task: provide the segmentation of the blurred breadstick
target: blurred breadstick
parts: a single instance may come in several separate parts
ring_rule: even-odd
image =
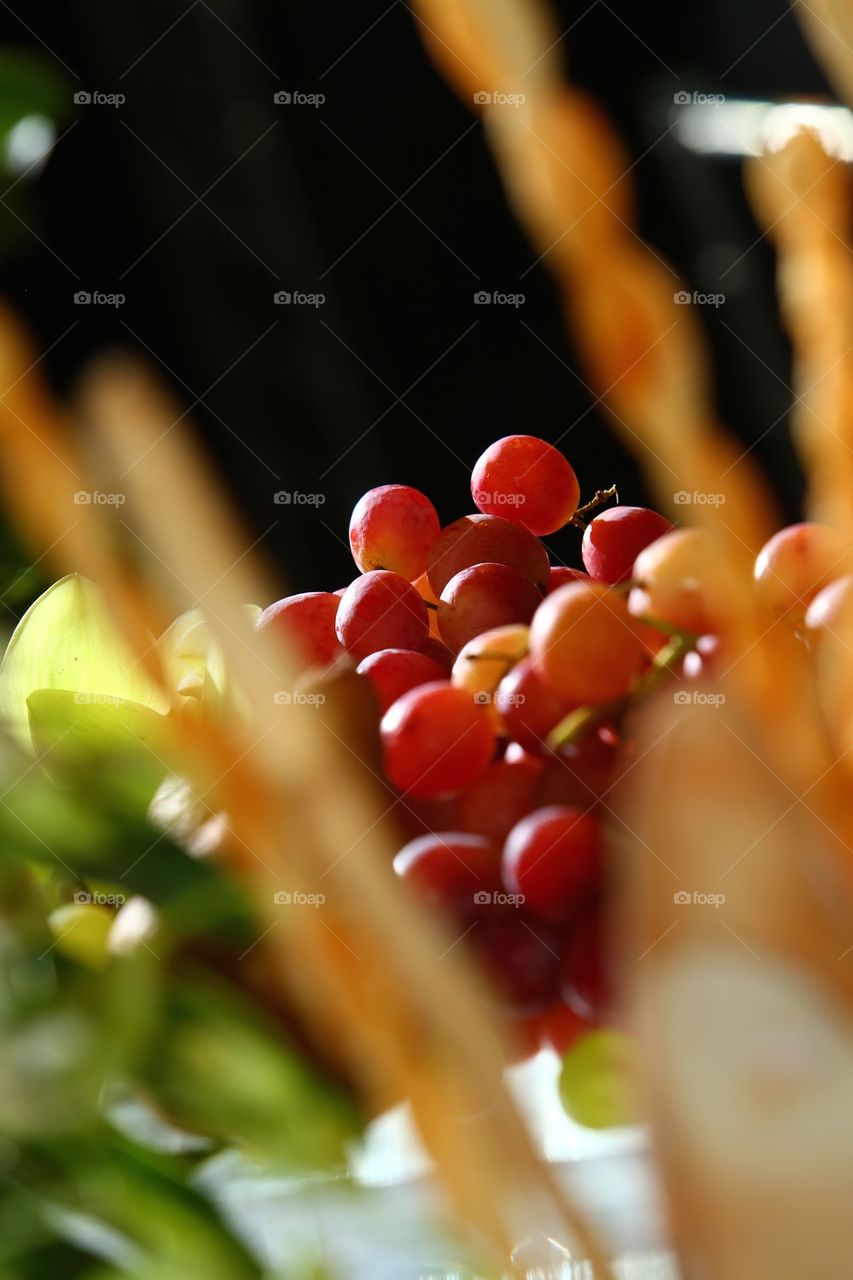
[[[809,3],[792,3],[791,7],[804,30],[813,50],[826,70],[832,83],[841,97],[853,104],[853,13],[846,0],[809,0]]]

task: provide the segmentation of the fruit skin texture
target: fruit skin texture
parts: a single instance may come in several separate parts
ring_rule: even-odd
[[[604,702],[623,696],[644,665],[643,647],[635,625],[628,613],[624,599],[601,584],[576,582],[560,588],[546,597],[534,616],[530,633],[530,651],[537,672],[553,691],[576,705]]]
[[[379,649],[398,648],[421,650],[427,642],[429,632],[426,606],[412,584],[398,574],[388,571],[373,571],[363,575],[350,585],[339,603],[336,625],[338,640],[356,660],[360,661]]]
[[[548,595],[561,586],[577,581],[585,582],[590,580],[590,575],[583,570],[561,565],[554,565],[550,568],[546,591]]]
[[[424,653],[412,650],[390,648],[376,651],[363,660],[356,671],[368,679],[376,694],[382,714],[399,698],[413,688],[425,683],[440,681],[446,677],[446,671],[436,660]]]
[[[520,572],[506,565],[483,563],[461,571],[448,582],[440,597],[438,620],[442,638],[452,650],[457,651],[484,632],[505,626],[529,623],[542,599],[540,589]]]
[[[329,666],[345,653],[336,634],[336,620],[341,601],[337,594],[325,592],[308,592],[283,598],[267,607],[258,617],[255,625],[259,629],[284,636],[294,650],[304,669]]]
[[[386,778],[399,790],[421,797],[449,794],[470,785],[487,772],[495,751],[495,738],[486,708],[474,701],[470,695],[446,682],[436,682],[413,689],[395,702],[382,719],[381,728]]]
[[[625,1033],[611,1029],[593,1030],[578,1040],[564,1056],[559,1081],[560,1099],[568,1115],[578,1123],[590,1128],[603,1128],[630,1124],[636,1120],[637,1108],[633,1077],[635,1053],[634,1043]]]
[[[756,591],[763,607],[776,616],[789,614],[802,615],[819,592],[830,583],[838,561],[838,546],[831,530],[816,523],[803,522],[784,528],[771,537],[759,553],[755,566]]]
[[[564,923],[572,920],[600,883],[602,865],[600,825],[596,817],[572,806],[551,806],[533,812],[519,822],[509,834],[503,852],[503,876],[508,892],[523,894],[526,911],[554,923]]]
[[[430,547],[440,533],[440,522],[434,506],[424,494],[410,486],[391,484],[372,489],[357,502],[350,521],[349,540],[355,562],[363,572],[379,569],[391,570],[412,581],[424,572]]]
[[[471,490],[476,507],[485,514],[499,515],[540,536],[551,534],[564,527],[572,518],[577,510],[580,494],[577,478],[569,463],[559,451],[545,441],[532,436],[512,435],[498,440],[487,448],[473,468]]]
[[[635,560],[644,549],[658,538],[672,530],[672,525],[665,517],[648,508],[625,506],[617,506],[603,511],[592,519],[584,533],[582,544],[582,557],[587,571],[595,580],[609,584],[617,584],[630,579]]]
[[[531,753],[540,754],[545,750],[545,742],[549,733],[576,705],[553,692],[542,680],[531,659],[525,659],[514,667],[502,680],[495,694],[494,704],[500,716],[504,733]]]
[[[476,834],[454,832],[426,833],[411,841],[399,851],[394,860],[394,870],[401,879],[415,889],[419,898],[436,907],[463,913],[470,912],[475,904],[475,895],[479,892],[495,893],[501,888],[500,856],[497,849],[488,839]]]
[[[699,529],[678,529],[664,535],[642,551],[635,562],[631,576],[637,584],[630,592],[628,607],[632,615],[665,622],[674,627],[696,635],[712,633],[716,630],[709,606],[711,564],[706,542]]]
[[[502,846],[512,828],[534,807],[537,785],[543,766],[541,761],[529,756],[521,760],[498,760],[481,779],[468,788],[453,801],[454,822],[464,831],[478,834],[492,840],[498,847]]]
[[[550,569],[547,551],[541,542],[525,529],[501,517],[478,513],[462,517],[443,529],[430,550],[427,573],[433,590],[439,597],[450,579],[462,570],[481,563],[501,563],[516,569],[544,590],[548,580]]]

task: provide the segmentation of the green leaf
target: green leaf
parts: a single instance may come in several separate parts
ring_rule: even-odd
[[[33,750],[28,702],[32,694],[49,689],[110,697],[139,704],[163,715],[169,710],[169,699],[144,670],[113,623],[101,588],[77,575],[71,575],[54,584],[35,601],[16,628],[0,667],[0,717],[6,720],[13,735],[26,750]]]
[[[167,768],[162,756],[168,751],[167,722],[164,716],[139,703],[103,695],[52,689],[40,689],[29,695],[27,701],[30,731],[33,744],[40,755],[52,752],[75,759],[101,753],[128,750],[147,750],[161,763],[163,773]]]

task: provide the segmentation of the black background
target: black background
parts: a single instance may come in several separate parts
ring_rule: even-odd
[[[48,355],[45,369],[61,393],[69,395],[85,359],[103,347],[122,343],[146,351],[187,407],[250,523],[293,590],[338,588],[353,576],[345,536],[351,506],[365,488],[396,479],[429,492],[445,520],[469,510],[468,471],[485,444],[503,434],[522,430],[562,443],[587,492],[616,480],[624,501],[643,500],[642,479],[598,414],[565,336],[552,282],[508,210],[478,123],[433,70],[405,0],[336,5],[244,0],[68,0],[63,6],[13,0],[0,10],[2,40],[41,53],[66,76],[69,107],[60,142],[32,188],[16,251],[4,260],[2,287],[25,313]],[[697,6],[560,0],[558,18],[566,69],[604,102],[635,158],[643,229],[693,287],[726,293],[726,305],[703,316],[714,350],[720,412],[771,472],[793,516],[800,484],[787,437],[790,373],[773,297],[773,259],[744,206],[737,163],[691,157],[670,136],[676,91],[775,96],[826,91],[784,0],[723,1]],[[79,289],[126,294],[121,309],[75,306]],[[474,306],[477,290],[525,294],[520,308]],[[278,290],[325,294],[320,308],[274,305]],[[126,94],[122,107],[72,104],[79,90]],[[278,489],[323,494],[323,506],[276,506]],[[274,104],[275,91],[325,94],[323,106]],[[554,540],[558,556],[577,563],[577,538],[570,531]]]

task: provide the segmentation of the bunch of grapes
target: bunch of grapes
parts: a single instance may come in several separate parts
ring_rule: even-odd
[[[257,625],[284,633],[308,673],[353,665],[374,696],[384,775],[407,825],[393,868],[408,889],[445,918],[462,945],[482,962],[495,1008],[512,1021],[521,1057],[547,1047],[565,1056],[560,1091],[569,1114],[591,1125],[625,1118],[623,1093],[616,1087],[629,1052],[601,911],[608,798],[630,749],[630,709],[668,673],[687,681],[712,677],[718,647],[707,554],[701,530],[675,529],[662,515],[643,507],[604,506],[612,490],[583,506],[574,470],[560,451],[534,436],[514,435],[492,443],[473,468],[471,487],[475,510],[444,527],[426,496],[406,485],[382,485],[358,500],[348,534],[359,576],[344,590],[296,595],[269,606]],[[820,529],[803,525],[783,531],[764,549],[756,567],[757,587],[770,611],[801,616],[831,575],[832,550]],[[541,539],[570,526],[578,529],[583,570],[553,563]],[[833,609],[825,597],[812,605],[813,625],[827,627]]]

